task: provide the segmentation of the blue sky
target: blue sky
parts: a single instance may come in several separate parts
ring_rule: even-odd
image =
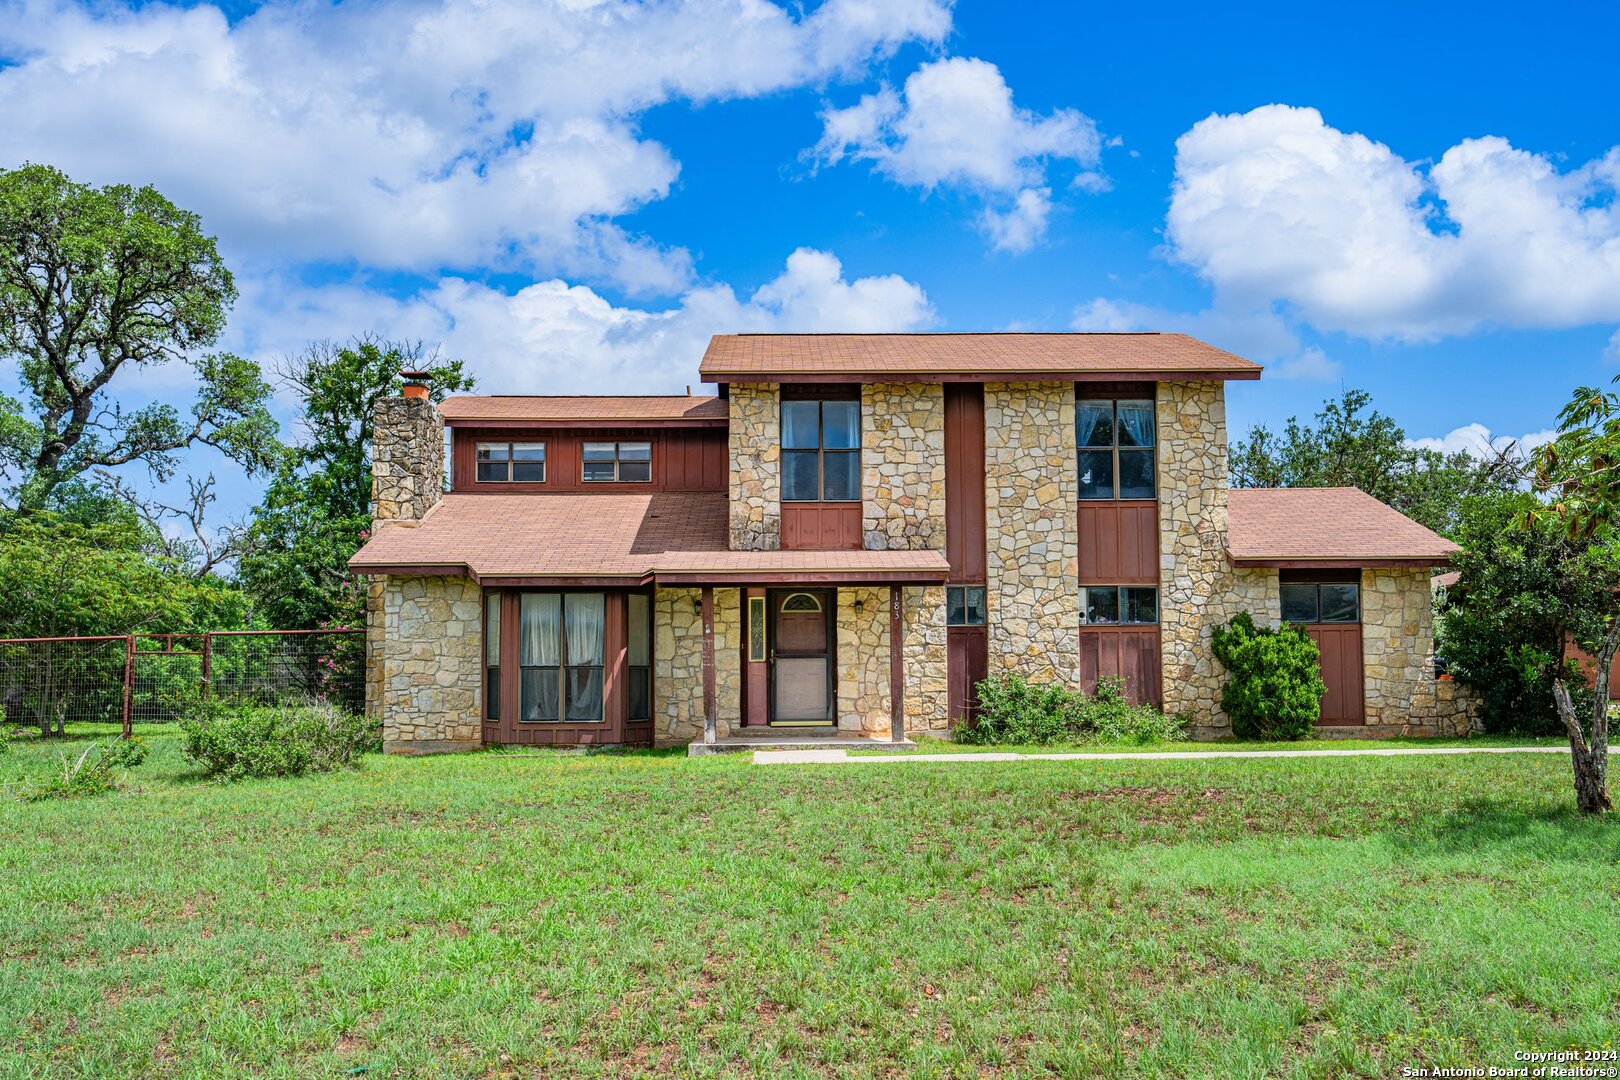
[[[1295,4],[1212,7],[844,0],[784,10],[758,0],[689,5],[441,3],[216,6],[0,4],[0,164],[49,160],[83,180],[149,182],[205,216],[243,287],[226,345],[263,361],[315,338],[367,331],[428,340],[468,362],[486,392],[658,392],[691,384],[708,333],[776,329],[1183,329],[1268,365],[1267,378],[1231,393],[1232,431],[1309,412],[1342,385],[1364,388],[1413,435],[1463,447],[1546,432],[1571,388],[1620,371],[1620,155],[1612,71],[1620,14],[1606,4],[1548,10],[1472,4],[1357,5],[1352,18]],[[143,379],[130,393],[178,397],[188,390],[179,372]],[[232,512],[251,503],[253,484],[228,484]]]

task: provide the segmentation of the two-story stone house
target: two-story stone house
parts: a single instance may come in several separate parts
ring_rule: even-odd
[[[1101,676],[1123,675],[1132,696],[1189,716],[1201,735],[1227,731],[1210,633],[1239,610],[1305,624],[1324,652],[1324,730],[1377,733],[1453,731],[1467,710],[1433,674],[1429,574],[1454,548],[1445,540],[1354,489],[1229,491],[1225,386],[1260,377],[1259,366],[1182,334],[728,334],[713,338],[699,370],[719,396],[451,397],[436,408],[418,386],[378,407],[375,446],[376,530],[350,567],[371,577],[369,706],[383,719],[388,750],[421,753],[499,743],[652,745],[838,731],[887,739],[945,733],[972,708],[975,681],[1004,670],[1089,690]],[[449,491],[441,494],[446,424],[450,431]]]

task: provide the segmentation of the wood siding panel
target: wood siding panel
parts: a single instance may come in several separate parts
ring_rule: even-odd
[[[653,429],[514,429],[457,427],[452,429],[451,489],[455,492],[494,492],[498,493],[549,492],[706,491],[725,491],[728,483],[728,439],[724,429],[689,428]],[[643,441],[652,443],[652,480],[648,483],[585,483],[580,474],[583,442]],[[477,483],[475,465],[476,443],[484,441],[541,442],[546,443],[546,481],[542,483]]]
[[[984,405],[982,384],[946,384],[944,392],[946,555],[950,568],[948,581],[954,583],[981,584],[986,581],[986,522]]]
[[[1356,725],[1365,723],[1364,702],[1365,698],[1361,625],[1357,624],[1318,623],[1305,625],[1305,629],[1321,652],[1320,666],[1327,691],[1322,700],[1319,723],[1323,725]]]
[[[976,716],[977,706],[975,684],[988,676],[988,633],[986,627],[972,626],[968,627],[950,627],[947,632],[947,677],[949,720],[953,725],[960,720],[970,721]]]
[[[783,502],[782,507],[781,546],[783,550],[862,550],[861,520],[862,506],[860,502],[838,503]]]
[[[1079,580],[1081,584],[1159,584],[1159,528],[1157,503],[1153,501],[1097,502],[1080,502],[1078,523],[1079,559]]]
[[[1127,695],[1134,704],[1162,705],[1162,685],[1160,661],[1160,635],[1158,626],[1102,627],[1081,626],[1079,638],[1081,686],[1086,693],[1093,693],[1102,677],[1121,676],[1126,680]]]

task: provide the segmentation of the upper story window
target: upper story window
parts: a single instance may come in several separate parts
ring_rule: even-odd
[[[546,447],[544,443],[506,442],[479,442],[476,446],[476,481],[481,482],[545,482]]]
[[[582,448],[582,482],[651,482],[651,442],[585,442]]]
[[[1153,401],[1144,399],[1082,400],[1076,403],[1076,436],[1078,449],[1080,498],[1089,500],[1152,499],[1156,497],[1155,466],[1156,427]]]
[[[781,402],[782,500],[792,502],[813,502],[858,501],[860,497],[860,467],[861,423],[859,401],[846,399],[788,399]]]

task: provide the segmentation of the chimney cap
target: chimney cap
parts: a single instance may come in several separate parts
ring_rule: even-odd
[[[427,370],[402,370],[399,374],[409,382],[418,382],[423,383],[430,382],[432,378],[432,372]]]

